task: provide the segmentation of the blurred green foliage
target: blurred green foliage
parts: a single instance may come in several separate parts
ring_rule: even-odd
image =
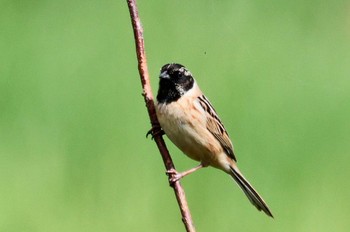
[[[146,46],[153,89],[156,93],[159,68],[167,62],[180,62],[190,69],[218,112],[233,140],[241,169],[266,200],[275,216],[274,220],[256,211],[228,175],[212,168],[202,170],[182,180],[198,231],[350,231],[350,193],[349,181],[350,145],[350,5],[348,1],[234,1],[139,1],[139,10],[145,33]],[[1,0],[0,5],[0,231],[13,232],[66,231],[184,231],[173,192],[168,186],[160,156],[153,141],[144,137],[150,126],[141,93],[132,32],[126,1],[39,1]],[[168,142],[177,169],[184,170],[197,165]]]

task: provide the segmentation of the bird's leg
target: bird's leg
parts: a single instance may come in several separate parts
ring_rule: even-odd
[[[204,167],[202,164],[199,164],[199,165],[193,168],[186,171],[180,173],[175,170],[176,169],[171,169],[167,171],[166,170],[166,174],[169,176],[169,180],[170,184],[173,184],[182,178],[200,169]]]
[[[159,123],[155,124],[153,124],[151,129],[147,132],[146,137],[147,139],[149,135],[153,136],[151,138],[153,141],[154,137],[155,136],[159,135],[161,136],[165,134],[165,133],[162,129]]]

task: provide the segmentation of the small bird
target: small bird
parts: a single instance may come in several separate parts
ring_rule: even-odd
[[[211,166],[222,170],[231,175],[248,198],[253,205],[260,211],[264,211],[268,216],[273,217],[273,216],[267,205],[262,198],[245,178],[237,167],[236,160],[232,143],[226,130],[212,105],[202,92],[196,82],[190,71],[180,64],[175,63],[171,63],[165,65],[161,68],[159,86],[156,105],[156,111],[159,122],[162,129],[169,139],[184,153],[192,159],[201,162],[198,166],[182,173],[172,170],[166,172],[171,176],[170,181],[175,182],[181,178],[203,167]]]

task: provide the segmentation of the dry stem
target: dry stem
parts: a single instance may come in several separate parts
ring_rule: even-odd
[[[139,18],[137,9],[136,0],[127,0],[128,6],[129,8],[136,46],[136,50],[138,62],[138,68],[141,80],[143,90],[143,94],[146,105],[152,126],[152,130],[154,135],[154,139],[157,145],[163,160],[166,170],[170,170],[175,169],[173,162],[162,137],[161,133],[154,133],[157,126],[159,127],[159,123],[156,114],[154,104],[153,96],[151,88],[147,65],[144,43],[143,34],[143,29]],[[182,218],[184,224],[187,232],[195,232],[195,227],[194,227],[190,212],[185,195],[185,193],[179,181],[177,181],[173,184],[171,186],[174,190],[179,207],[181,212]]]

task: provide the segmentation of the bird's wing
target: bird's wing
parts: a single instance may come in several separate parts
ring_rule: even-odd
[[[233,146],[226,130],[224,126],[218,116],[215,110],[207,98],[203,95],[202,95],[198,97],[199,103],[206,113],[207,124],[206,125],[207,128],[220,143],[223,148],[228,156],[232,158],[233,160],[237,161],[235,155],[234,156]]]

